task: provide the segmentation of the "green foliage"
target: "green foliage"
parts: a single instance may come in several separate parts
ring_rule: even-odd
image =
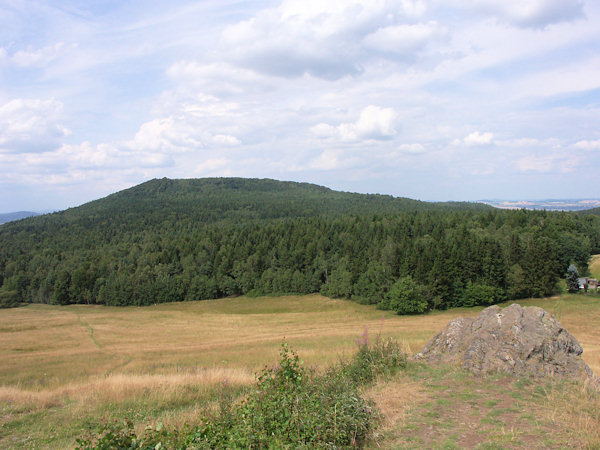
[[[518,264],[514,264],[509,268],[507,276],[507,283],[508,287],[507,292],[509,298],[524,298],[528,296],[529,290],[529,286],[527,282],[525,277],[525,273],[522,267]]]
[[[117,422],[112,422],[104,421],[94,430],[90,430],[87,436],[76,439],[77,446],[75,448],[79,450],[86,450],[91,449],[100,450],[123,449],[135,449],[140,448],[137,441],[137,437],[133,428],[133,424],[131,421]]]
[[[167,430],[160,422],[155,428],[147,426],[143,434],[137,435],[134,429],[134,424],[130,420],[118,421],[111,421],[103,420],[99,425],[89,430],[85,436],[76,439],[75,450],[160,450],[182,448],[188,448],[192,441],[190,437],[191,430],[186,427],[181,430]]]
[[[386,295],[386,305],[398,314],[418,314],[426,312],[429,306],[426,297],[425,288],[413,280],[411,276],[406,276],[394,283]]]
[[[370,383],[378,376],[383,374],[388,375],[392,374],[399,369],[406,367],[407,359],[407,355],[400,347],[397,341],[391,338],[383,340],[379,334],[376,337],[374,343],[369,341],[368,331],[366,328],[361,337],[357,339],[358,351],[352,360],[341,364],[340,369],[344,376],[359,385]]]
[[[208,447],[261,448],[343,446],[355,445],[361,443],[372,426],[375,415],[370,404],[360,397],[356,384],[344,377],[340,370],[328,370],[321,376],[303,368],[298,355],[283,344],[279,366],[265,368],[257,379],[257,386],[236,409],[222,408],[217,420],[209,421],[195,432],[196,442]]]
[[[77,440],[78,449],[227,448],[332,448],[361,446],[379,418],[371,403],[361,397],[359,387],[371,381],[378,375],[392,372],[406,366],[406,357],[394,340],[382,341],[378,338],[374,344],[370,344],[365,333],[359,343],[359,350],[351,360],[330,368],[321,374],[305,369],[297,354],[284,343],[281,348],[279,365],[264,369],[257,377],[256,387],[239,403],[235,402],[230,390],[224,389],[219,402],[219,411],[206,417],[201,426],[194,429],[168,431],[162,428],[148,429],[140,437],[135,434],[131,423],[104,423],[84,437]]]
[[[478,305],[487,306],[506,300],[506,296],[503,290],[496,287],[483,284],[469,282],[464,291],[462,305],[460,306],[474,306]]]
[[[378,261],[371,261],[367,267],[366,271],[360,274],[352,289],[353,293],[353,299],[359,302],[367,304],[377,304],[384,298],[392,283],[392,277],[390,271],[386,269],[384,265]]]
[[[332,271],[326,282],[321,289],[321,293],[326,296],[334,298],[350,298],[352,291],[352,273],[348,270],[346,261],[344,260]]]
[[[348,194],[309,184],[223,178],[194,180],[154,180],[77,208],[0,225],[0,276],[2,305],[21,302],[144,305],[173,301],[196,300],[248,294],[322,293],[330,297],[351,298],[362,303],[376,304],[383,309],[391,309],[388,293],[396,281],[409,276],[418,284],[429,309],[442,309],[463,304],[468,283],[501,289],[509,299],[554,294],[558,278],[563,277],[571,261],[584,271],[590,251],[600,251],[600,216],[538,211],[504,211],[473,204],[436,204],[376,195]],[[423,311],[423,302],[399,302],[397,293],[391,293],[398,310]]]
[[[566,278],[567,290],[571,293],[575,293],[579,292],[579,273],[576,266],[572,264],[568,266]]]
[[[8,308],[18,306],[20,301],[20,297],[18,291],[5,289],[3,286],[0,290],[0,308]]]
[[[71,279],[70,274],[66,270],[62,270],[59,274],[56,280],[54,287],[54,291],[52,295],[51,302],[53,304],[66,305],[71,303],[70,291]]]

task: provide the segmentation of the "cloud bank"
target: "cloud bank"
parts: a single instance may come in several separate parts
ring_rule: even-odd
[[[600,62],[596,49],[600,34],[600,4],[578,0],[483,0],[475,3],[461,0],[291,0],[241,3],[233,1],[177,2],[170,5],[150,0],[142,7],[127,3],[89,4],[67,1],[59,9],[54,2],[41,0],[35,11],[14,2],[0,17],[0,184],[6,193],[0,210],[47,209],[48,196],[61,199],[53,207],[69,207],[154,177],[247,176],[311,181],[344,190],[385,193],[434,200],[504,197],[590,197],[598,182],[585,168],[600,165]]]

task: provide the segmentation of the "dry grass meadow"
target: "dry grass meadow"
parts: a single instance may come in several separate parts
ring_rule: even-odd
[[[328,366],[356,349],[355,340],[367,329],[370,335],[392,336],[402,342],[408,352],[415,353],[453,317],[476,315],[482,308],[458,309],[419,316],[397,316],[348,301],[328,299],[319,295],[251,298],[243,297],[219,300],[118,308],[77,305],[65,306],[34,305],[0,311],[0,448],[70,448],[82,431],[100,419],[131,419],[139,429],[159,421],[170,427],[195,422],[204,409],[214,407],[223,384],[240,389],[252,383],[257,370],[276,361],[280,345],[284,339],[299,353],[306,365]],[[381,446],[438,445],[447,435],[420,437],[413,441],[399,440],[398,430],[417,428],[430,403],[459,401],[437,395],[434,380],[445,376],[451,392],[459,392],[458,385],[469,375],[448,371],[444,375],[416,367],[396,379],[373,387],[369,392],[386,415],[381,436],[373,442]],[[541,306],[557,315],[563,325],[577,337],[584,348],[584,358],[596,373],[600,373],[600,298],[596,296],[564,296],[554,298],[520,301],[524,305]],[[586,419],[593,430],[600,423],[593,415]],[[561,393],[553,392],[555,405],[561,405]],[[568,413],[566,407],[555,411],[555,418]],[[600,259],[596,258],[591,271],[600,269]],[[570,416],[583,420],[578,411],[573,409]],[[455,444],[461,446],[471,444],[456,438]],[[589,434],[587,439],[569,442],[595,442]],[[481,380],[471,380],[467,384],[475,385]],[[590,408],[600,405],[592,399]],[[532,405],[540,403],[532,396]]]
[[[600,279],[600,255],[593,255],[590,261],[590,273],[593,278]]]

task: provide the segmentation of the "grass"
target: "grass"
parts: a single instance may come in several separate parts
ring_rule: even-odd
[[[448,366],[432,367],[422,364],[413,364],[391,382],[387,382],[374,388],[375,393],[372,397],[381,410],[390,412],[388,419],[373,438],[370,446],[385,448],[447,448],[451,443],[453,448],[598,448],[600,444],[600,393],[579,382],[561,379],[552,380],[539,384],[540,380],[522,379],[502,374],[484,377],[476,376],[457,368]],[[385,397],[376,393],[397,390],[404,393],[404,401],[396,403],[391,409]],[[521,398],[515,402],[513,394],[518,392]],[[444,390],[439,390],[440,382],[445,386]]]
[[[71,448],[77,435],[97,419],[131,419],[139,430],[150,424],[161,422],[168,426],[181,426],[184,422],[194,423],[203,409],[215,408],[224,382],[241,392],[254,381],[254,374],[266,364],[277,362],[280,345],[284,339],[296,350],[306,365],[323,367],[336,362],[342,354],[348,356],[356,350],[355,340],[366,327],[372,335],[392,336],[402,342],[409,353],[415,353],[453,317],[476,315],[482,308],[457,309],[420,316],[397,316],[352,302],[312,295],[300,296],[225,299],[221,300],[166,304],[141,308],[132,307],[118,308],[78,305],[65,306],[33,305],[0,312],[0,448]],[[369,388],[386,415],[377,443],[386,446],[464,446],[457,417],[445,415],[459,404],[465,417],[478,417],[475,429],[491,430],[491,442],[509,446],[516,442],[530,443],[529,434],[542,433],[547,425],[532,424],[531,414],[538,418],[536,403],[553,396],[556,406],[571,387],[564,387],[554,391],[522,380],[513,386],[502,378],[480,380],[460,371],[417,366],[398,378]],[[556,298],[519,301],[524,305],[540,306],[557,315],[563,326],[576,336],[584,348],[584,359],[596,373],[600,373],[600,299],[592,296],[564,295]],[[574,408],[585,404],[583,396],[575,404],[553,409],[555,416],[542,420],[543,424],[568,418],[577,422],[582,430],[592,430],[598,423],[593,411],[596,400],[591,397],[580,415]],[[525,415],[531,419],[520,420],[531,429],[523,431],[507,418]],[[501,401],[494,390],[497,383],[511,387]],[[566,442],[567,431],[561,430],[559,438],[547,433],[549,442]],[[594,442],[590,431],[583,437],[572,437],[578,442]],[[520,412],[510,410],[516,402],[522,405]],[[425,432],[421,422],[439,433]],[[409,440],[399,439],[396,433],[408,436]]]
[[[590,262],[589,267],[590,274],[593,278],[600,279],[600,255],[593,255],[591,258]]]

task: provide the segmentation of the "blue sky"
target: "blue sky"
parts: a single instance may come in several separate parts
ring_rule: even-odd
[[[60,209],[75,206],[156,177],[184,178],[214,176],[241,176],[313,182],[345,191],[383,193],[426,200],[526,199],[600,197],[600,2],[584,0],[421,0],[151,1],[44,1],[0,0],[0,211]]]

